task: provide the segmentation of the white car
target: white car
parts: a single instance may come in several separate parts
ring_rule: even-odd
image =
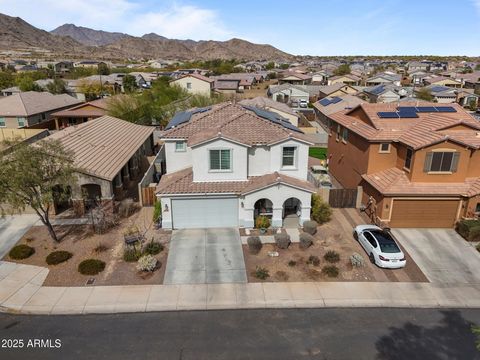
[[[303,108],[307,108],[308,106],[308,101],[306,100],[301,99],[299,102],[299,107]]]
[[[373,225],[358,225],[354,230],[353,234],[355,239],[358,240],[367,253],[371,262],[379,267],[392,269],[405,267],[406,263],[406,259],[404,254],[392,236],[388,231],[384,230],[377,226]]]

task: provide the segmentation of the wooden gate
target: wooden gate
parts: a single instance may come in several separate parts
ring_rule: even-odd
[[[155,192],[156,188],[154,187],[147,187],[145,188],[141,188],[140,193],[142,206],[153,206],[155,201]]]
[[[329,203],[331,207],[336,208],[355,208],[356,206],[358,190],[356,189],[331,189],[329,193]]]

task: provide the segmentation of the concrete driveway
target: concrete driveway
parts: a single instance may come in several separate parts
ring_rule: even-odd
[[[408,252],[429,280],[430,282],[447,284],[461,283],[480,284],[480,254],[453,230],[447,229],[392,229],[392,232],[401,244]]]
[[[173,232],[170,245],[164,281],[164,284],[189,284],[220,283],[246,283],[247,279],[240,236],[238,230],[234,228],[226,228],[218,229],[193,229],[177,230]]]
[[[4,257],[9,251],[18,241],[33,225],[39,221],[39,217],[34,214],[24,214],[20,215],[6,216],[2,218],[0,216],[0,259]]]

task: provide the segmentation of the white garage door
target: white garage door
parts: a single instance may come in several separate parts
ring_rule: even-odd
[[[234,227],[238,226],[238,198],[219,198],[217,199],[172,199],[172,216],[173,228],[177,229],[186,228],[203,228],[226,227]]]

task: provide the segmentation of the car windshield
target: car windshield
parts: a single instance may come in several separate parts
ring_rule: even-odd
[[[397,253],[401,252],[401,251],[395,242],[391,235],[384,231],[378,230],[372,230],[374,231],[370,231],[378,241],[381,251],[385,253]]]

